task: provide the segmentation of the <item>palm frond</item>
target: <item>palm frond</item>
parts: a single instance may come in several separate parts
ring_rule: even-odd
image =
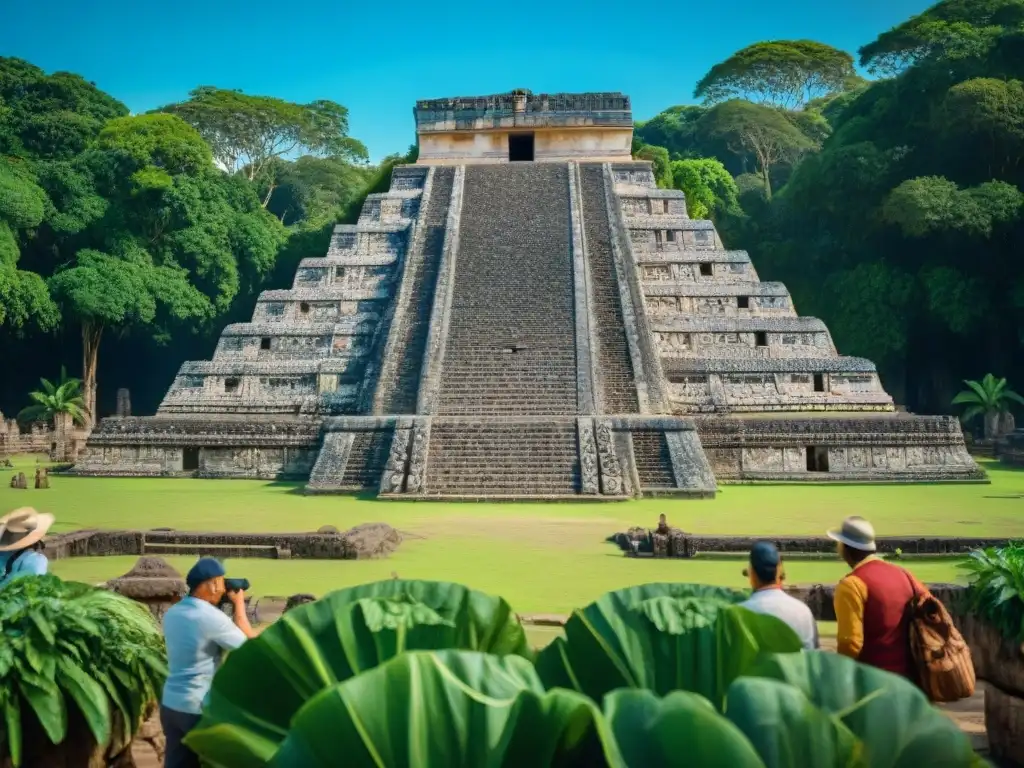
[[[1019,404],[1024,405],[1024,396],[1022,396],[1013,390],[1005,389],[1002,394],[1004,399],[1013,401]]]
[[[987,405],[987,404],[991,403],[990,389],[983,384],[976,381],[969,380],[965,380],[965,384],[977,394],[981,402]],[[983,381],[987,382],[989,379],[990,373]]]
[[[965,423],[969,422],[978,416],[983,415],[988,411],[983,405],[975,404],[966,409],[961,416],[961,421]]]
[[[983,402],[976,392],[970,391],[961,391],[952,399],[951,404],[955,405],[962,404],[981,404]]]
[[[49,413],[47,408],[42,405],[32,405],[21,410],[16,416],[16,420],[22,423],[44,420],[48,417]]]
[[[65,412],[72,416],[75,422],[81,424],[85,423],[86,417],[83,408],[78,404],[70,402],[66,404]]]
[[[36,391],[29,393],[29,398],[39,404],[47,407],[51,406],[54,401],[54,398],[41,392]]]
[[[47,379],[41,377],[40,381],[44,392],[47,394],[52,396],[55,392],[57,388],[54,384]]]

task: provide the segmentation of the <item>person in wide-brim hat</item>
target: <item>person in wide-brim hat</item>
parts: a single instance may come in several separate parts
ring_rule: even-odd
[[[834,606],[837,622],[837,649],[840,654],[913,680],[914,666],[910,654],[908,613],[905,608],[914,596],[927,593],[927,589],[909,572],[878,557],[874,527],[865,519],[857,515],[845,518],[840,527],[826,532],[828,537],[838,542],[838,554],[852,570],[837,584],[834,594]]]
[[[0,587],[16,577],[32,575],[45,575],[48,571],[48,561],[45,555],[40,551],[43,539],[55,521],[54,515],[38,512],[34,509],[26,507],[18,509],[0,518]]]

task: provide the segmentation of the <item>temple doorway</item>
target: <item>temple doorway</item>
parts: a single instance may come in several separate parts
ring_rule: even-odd
[[[509,162],[534,161],[534,133],[524,133],[522,134],[510,134],[508,138],[509,144]]]

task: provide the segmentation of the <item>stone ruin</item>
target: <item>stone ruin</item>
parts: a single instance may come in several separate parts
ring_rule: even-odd
[[[798,316],[785,285],[761,281],[746,251],[726,250],[711,221],[690,219],[683,192],[656,188],[650,163],[631,161],[632,118],[629,99],[621,94],[534,94],[519,90],[506,95],[421,101],[415,108],[420,162],[394,169],[390,192],[368,196],[357,224],[336,226],[328,252],[301,260],[291,289],[262,292],[250,322],[227,326],[210,361],[184,362],[154,418],[105,418],[74,469],[78,474],[302,479],[316,493],[372,489],[390,498],[622,498],[647,494],[714,495],[719,480],[897,481],[984,480],[984,474],[967,453],[957,419],[897,413],[871,361],[840,355],[821,320]]]
[[[157,620],[161,620],[168,609],[184,597],[187,591],[185,582],[182,576],[162,558],[151,556],[142,556],[127,573],[106,583],[106,587],[112,591],[146,605]]]
[[[24,433],[16,419],[6,419],[0,411],[0,458],[18,454],[46,454],[55,462],[74,462],[86,444],[88,433],[70,420],[70,417],[59,418],[54,426],[40,422],[32,422]]]

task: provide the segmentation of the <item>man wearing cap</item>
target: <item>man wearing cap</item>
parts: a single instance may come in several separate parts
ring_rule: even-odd
[[[16,578],[31,575],[45,575],[48,571],[48,560],[40,550],[42,546],[42,540],[54,522],[54,515],[39,513],[28,507],[18,509],[0,518],[0,587]]]
[[[255,634],[246,615],[243,590],[226,592],[223,566],[217,559],[203,557],[188,573],[185,580],[190,593],[167,611],[164,617],[164,632],[167,648],[169,673],[164,687],[160,710],[161,722],[166,739],[165,768],[199,768],[200,764],[197,756],[180,742],[198,722],[223,652],[235,650]],[[218,606],[226,593],[234,606],[234,619],[229,618]]]
[[[874,528],[862,517],[852,516],[845,519],[840,528],[828,531],[827,535],[836,541],[839,554],[852,570],[837,586],[834,596],[834,606],[838,624],[837,637],[839,653],[912,680],[914,667],[910,654],[907,606],[915,593],[926,594],[927,590],[915,577],[903,568],[883,561],[875,555],[876,547]]]
[[[784,575],[779,552],[774,545],[766,541],[755,542],[750,553],[749,567],[743,573],[749,578],[754,594],[740,606],[755,612],[774,616],[789,625],[798,636],[806,649],[812,650],[818,648],[819,643],[817,625],[809,608],[805,603],[787,594],[782,587]]]

